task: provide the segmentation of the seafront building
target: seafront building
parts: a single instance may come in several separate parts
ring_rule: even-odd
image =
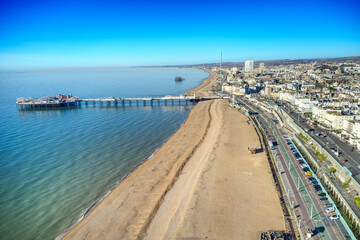
[[[352,144],[356,148],[360,149],[359,135],[357,132],[358,120],[360,120],[360,61],[348,62],[331,62],[319,63],[315,61],[308,63],[301,64],[271,65],[267,64],[267,69],[263,62],[259,63],[259,67],[258,71],[254,72],[254,60],[245,60],[244,72],[239,72],[237,67],[233,66],[228,68],[228,75],[222,85],[221,90],[225,93],[241,96],[270,98],[289,103],[301,113],[306,115],[309,121],[315,122],[324,128],[335,131],[340,131],[339,138]]]

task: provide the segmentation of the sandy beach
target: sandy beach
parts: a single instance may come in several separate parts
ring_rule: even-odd
[[[261,146],[253,126],[248,123],[248,118],[239,113],[236,109],[230,108],[226,100],[213,100],[198,103],[191,111],[187,120],[181,128],[149,159],[136,169],[118,185],[115,189],[93,208],[87,216],[64,235],[62,239],[257,239],[261,231],[272,230],[285,230],[285,222],[267,160],[264,152],[252,155],[247,152],[247,146]],[[212,74],[202,85],[188,92],[196,92],[196,96],[207,96],[210,90],[215,83],[216,75]]]

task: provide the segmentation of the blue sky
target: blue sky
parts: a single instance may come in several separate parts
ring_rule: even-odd
[[[111,1],[107,0],[97,1],[66,1],[36,1],[0,0],[0,69],[79,66],[127,66],[206,63],[217,62],[221,51],[223,52],[223,61],[242,61],[246,59],[263,60],[288,58],[293,59],[306,58],[353,56],[360,56],[360,1],[249,1],[176,1]]]

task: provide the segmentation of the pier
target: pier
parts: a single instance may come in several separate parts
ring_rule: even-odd
[[[183,102],[186,106],[189,102],[193,103],[201,101],[211,100],[216,99],[221,99],[222,97],[215,96],[213,97],[197,97],[194,95],[181,95],[177,96],[152,97],[132,98],[120,98],[116,97],[100,98],[86,98],[82,99],[74,97],[70,99],[61,101],[46,101],[43,97],[41,102],[36,99],[32,100],[31,98],[19,98],[16,104],[20,109],[48,108],[79,106],[92,104],[94,107],[97,103],[101,106],[105,105],[108,106],[125,106],[126,102],[130,106],[134,105],[139,106],[139,105],[148,106],[159,105],[163,102],[165,106],[172,105],[181,105]]]

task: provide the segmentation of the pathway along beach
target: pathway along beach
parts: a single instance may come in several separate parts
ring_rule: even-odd
[[[260,147],[260,142],[253,126],[248,124],[248,118],[241,114],[236,109],[230,108],[227,100],[213,100],[198,103],[191,111],[188,118],[182,127],[149,159],[136,169],[127,177],[108,195],[101,202],[95,206],[85,218],[67,232],[62,239],[224,239],[259,239],[260,231],[275,230],[285,230],[285,223],[282,211],[265,152],[252,155],[248,153],[247,146],[255,146]],[[216,73],[211,73],[210,77],[204,80],[203,84],[191,91],[200,96],[205,96],[215,83]]]

